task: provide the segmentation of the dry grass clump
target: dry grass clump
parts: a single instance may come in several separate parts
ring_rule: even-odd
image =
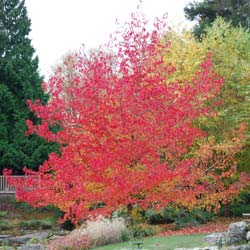
[[[78,229],[74,230],[68,235],[63,238],[58,239],[51,241],[50,246],[50,250],[60,250],[58,249],[67,250],[85,250],[90,249],[90,247],[102,246],[103,245],[110,244],[122,241],[122,234],[127,231],[125,223],[123,218],[118,218],[111,220],[105,218],[101,216],[94,220],[88,221]]]
[[[91,241],[91,244],[95,246],[100,246],[113,243],[120,242],[121,242],[122,238],[122,233],[126,231],[126,226],[124,220],[125,219],[120,218],[112,219],[114,220],[107,219],[101,216],[95,220],[91,221],[87,221],[86,225],[82,225],[79,229],[72,232],[78,234],[87,235]]]

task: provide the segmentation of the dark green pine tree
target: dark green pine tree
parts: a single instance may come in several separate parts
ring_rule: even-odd
[[[210,26],[217,16],[223,17],[226,21],[231,21],[232,25],[236,27],[240,25],[246,28],[250,28],[250,0],[204,0],[199,2],[195,1],[188,4],[184,9],[185,14],[187,19],[192,21],[195,20],[199,22],[195,25],[194,29],[194,33],[196,37],[200,37],[201,35],[205,33],[205,29]]]
[[[42,139],[34,135],[28,137],[25,135],[27,119],[34,119],[26,104],[27,98],[32,100],[39,99],[45,104],[47,97],[41,89],[42,79],[38,72],[38,58],[34,56],[34,49],[28,36],[30,31],[31,23],[28,17],[24,1],[18,0],[0,0],[0,175],[4,167],[12,169],[15,174],[21,174],[23,166],[36,170],[43,161],[47,158],[48,154],[55,146],[47,143]]]

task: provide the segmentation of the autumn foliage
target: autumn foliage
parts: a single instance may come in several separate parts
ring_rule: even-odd
[[[236,140],[227,150],[228,154],[220,153],[220,146],[215,143],[199,144],[207,134],[194,125],[197,118],[215,116],[212,107],[217,104],[212,100],[220,91],[224,79],[218,77],[213,70],[210,53],[190,82],[167,81],[175,70],[174,65],[164,63],[167,54],[171,53],[170,42],[164,39],[167,29],[163,21],[157,20],[153,28],[149,28],[147,23],[143,17],[136,18],[133,14],[131,22],[126,24],[121,32],[116,33],[107,45],[92,53],[81,52],[65,60],[64,67],[71,67],[67,73],[59,67],[55,73],[44,86],[45,90],[50,96],[50,100],[44,107],[38,99],[35,103],[27,101],[30,108],[41,121],[39,126],[27,120],[28,130],[27,134],[37,134],[49,141],[60,144],[60,154],[51,153],[38,172],[25,170],[27,174],[39,176],[39,184],[32,188],[18,189],[18,198],[27,201],[34,206],[55,205],[65,212],[65,217],[75,221],[100,214],[107,215],[120,208],[132,204],[137,204],[143,208],[150,207],[160,209],[171,203],[191,207],[217,208],[221,202],[226,202],[242,188],[244,181],[235,183],[236,163],[230,154],[240,149],[243,138]],[[215,148],[219,153],[214,154]],[[244,133],[243,126],[240,132]]]

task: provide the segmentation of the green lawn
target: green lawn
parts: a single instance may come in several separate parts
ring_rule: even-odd
[[[195,235],[186,235],[178,236],[154,237],[144,238],[139,241],[143,242],[143,250],[171,250],[177,248],[181,248],[196,247],[205,246],[203,239],[205,235],[203,234],[199,234]],[[131,242],[126,242],[124,243],[114,244],[96,248],[93,250],[132,250],[133,248]]]

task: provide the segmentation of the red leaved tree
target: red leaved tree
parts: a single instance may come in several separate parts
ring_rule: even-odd
[[[209,55],[191,83],[181,84],[177,82],[166,83],[166,79],[176,70],[173,66],[164,64],[164,58],[170,51],[170,43],[163,38],[167,31],[164,23],[158,20],[151,30],[143,17],[139,19],[132,15],[132,21],[126,24],[122,32],[116,34],[109,44],[99,50],[89,54],[82,51],[72,57],[67,57],[64,63],[64,71],[60,67],[44,86],[51,99],[44,107],[38,99],[35,103],[27,102],[34,114],[42,120],[39,126],[27,120],[28,134],[35,133],[49,141],[57,142],[60,146],[60,154],[52,153],[36,173],[25,169],[27,174],[39,176],[39,185],[29,189],[18,189],[17,194],[19,199],[27,201],[34,206],[55,205],[65,212],[65,219],[69,218],[75,222],[90,215],[95,216],[99,214],[107,215],[124,206],[136,204],[144,208],[150,206],[159,210],[171,202],[185,206],[216,207],[221,202],[225,201],[240,190],[241,185],[233,183],[232,178],[236,172],[236,165],[233,159],[224,160],[221,164],[208,165],[208,162],[220,162],[222,156],[210,156],[211,146],[202,154],[206,146],[198,147],[195,153],[190,153],[190,149],[197,140],[205,137],[205,133],[193,125],[197,117],[215,115],[207,106],[219,92],[223,81],[213,71]],[[235,143],[235,148],[240,147],[240,143]],[[55,127],[60,128],[55,132]]]

